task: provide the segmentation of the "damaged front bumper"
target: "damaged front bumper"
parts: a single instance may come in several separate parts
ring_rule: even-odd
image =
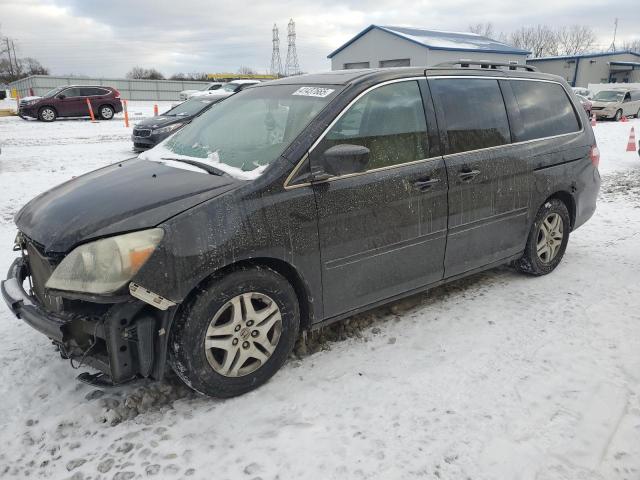
[[[23,258],[17,258],[11,266],[6,280],[1,283],[2,296],[13,313],[33,328],[47,336],[59,347],[63,357],[77,360],[98,370],[108,377],[108,383],[119,384],[139,377],[162,379],[165,371],[168,332],[176,309],[173,305],[163,311],[133,297],[126,301],[108,305],[74,301],[77,307],[57,313],[46,310],[36,297],[25,291],[23,284],[30,274],[28,262]]]

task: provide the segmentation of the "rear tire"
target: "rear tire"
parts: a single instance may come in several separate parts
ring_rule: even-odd
[[[545,275],[554,270],[562,259],[568,243],[571,221],[567,207],[561,200],[554,198],[545,202],[538,212],[531,228],[523,256],[515,262],[516,269],[521,272],[536,276]]]
[[[107,105],[103,105],[98,108],[99,117],[103,120],[111,120],[114,116],[114,110],[111,106]]]
[[[57,116],[57,112],[51,107],[46,106],[39,109],[38,114],[38,118],[40,121],[47,122],[52,122],[56,120]]]
[[[224,398],[240,395],[261,386],[275,374],[285,362],[291,351],[297,338],[300,320],[298,301],[294,289],[286,279],[271,269],[263,267],[241,269],[214,279],[198,291],[194,298],[186,304],[178,315],[170,334],[168,361],[175,372],[187,385],[202,394]]]

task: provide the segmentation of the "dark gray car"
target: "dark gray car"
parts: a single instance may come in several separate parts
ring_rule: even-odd
[[[167,364],[190,386],[201,393],[224,397],[242,394],[266,382],[286,362],[300,331],[317,328],[387,302],[500,265],[509,264],[529,275],[545,275],[554,270],[564,256],[570,233],[588,220],[595,211],[600,179],[598,171],[599,154],[587,116],[563,78],[504,66],[481,64],[481,68],[398,68],[344,71],[291,77],[246,89],[205,112],[160,145],[135,159],[124,161],[71,180],[30,201],[16,216],[18,256],[1,287],[5,300],[15,314],[53,340],[65,357],[79,359],[102,372],[88,380],[115,384],[142,377],[162,378]]]
[[[204,112],[219,100],[204,98],[194,98],[185,101],[158,116],[151,117],[139,122],[134,126],[132,134],[133,148],[134,151],[140,152],[153,147],[169,136],[173,133],[187,124],[197,116]]]

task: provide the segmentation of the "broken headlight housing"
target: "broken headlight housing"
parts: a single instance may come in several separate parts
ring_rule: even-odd
[[[129,282],[151,255],[163,237],[164,232],[160,227],[106,238],[78,246],[63,259],[46,283],[47,289],[52,289],[97,294],[106,294],[114,292]]]

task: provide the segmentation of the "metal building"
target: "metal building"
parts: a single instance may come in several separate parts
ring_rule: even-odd
[[[432,66],[441,63],[463,60],[515,63],[524,64],[530,52],[483,36],[468,32],[450,32],[401,27],[370,25],[346,43],[328,55],[332,63],[332,70],[359,68],[368,68],[410,66]]]
[[[35,75],[10,83],[9,89],[16,89],[21,98],[30,95],[42,95],[55,87],[67,85],[101,85],[116,88],[121,94],[122,98],[129,100],[142,100],[175,101],[179,100],[179,92],[188,89],[199,89],[205,87],[209,82],[174,80],[149,80],[106,78],[88,78],[61,76],[49,76]]]
[[[562,77],[573,86],[586,88],[589,84],[604,83],[625,83],[640,82],[640,53],[629,51],[614,51],[616,52],[597,53],[568,56],[560,56],[528,59],[526,63],[534,66],[544,73],[551,73]]]

